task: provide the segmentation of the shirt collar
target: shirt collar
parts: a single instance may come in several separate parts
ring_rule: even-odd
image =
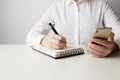
[[[71,3],[75,3],[75,1],[73,0],[66,0],[68,1],[68,5],[73,4]],[[82,3],[82,2],[86,0],[79,0],[78,4]]]

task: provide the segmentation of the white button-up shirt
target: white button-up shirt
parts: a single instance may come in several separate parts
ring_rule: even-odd
[[[119,46],[120,48],[120,23],[118,19],[119,19],[114,13],[112,9],[107,0],[83,0],[78,2],[80,3],[77,3],[73,0],[62,0],[57,2],[56,2],[52,4],[52,5],[45,13],[41,19],[31,30],[28,34],[27,37],[27,43],[30,45],[36,44],[40,44],[41,39],[46,35],[53,34],[53,32],[48,24],[50,23],[55,24],[55,28],[58,32],[61,35],[65,37],[66,37],[68,45],[69,44],[80,45],[86,43],[84,42],[89,41],[92,35],[94,29],[99,28],[108,27],[112,27],[115,34],[115,41]]]

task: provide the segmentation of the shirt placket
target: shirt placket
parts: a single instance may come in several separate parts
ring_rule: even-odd
[[[77,47],[80,43],[80,39],[79,30],[79,25],[80,19],[79,16],[80,18],[79,14],[80,10],[79,12],[79,7],[77,3],[76,2],[75,9],[75,44]]]

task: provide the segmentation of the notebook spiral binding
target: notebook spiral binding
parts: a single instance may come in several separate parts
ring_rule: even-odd
[[[84,52],[83,48],[77,48],[75,49],[67,50],[65,51],[57,52],[57,57],[62,57],[69,56],[77,54],[82,53]]]

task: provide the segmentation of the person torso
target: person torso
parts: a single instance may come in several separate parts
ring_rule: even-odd
[[[103,18],[104,15],[103,14],[102,1],[98,0],[85,0],[82,2],[78,4],[77,4],[73,1],[69,2],[66,0],[64,0],[60,2],[55,4],[55,9],[52,15],[53,18],[55,22],[55,27],[59,34],[60,34],[66,37],[68,43],[71,44],[83,44],[87,41],[89,41],[92,35],[93,30],[96,28],[104,27]]]

